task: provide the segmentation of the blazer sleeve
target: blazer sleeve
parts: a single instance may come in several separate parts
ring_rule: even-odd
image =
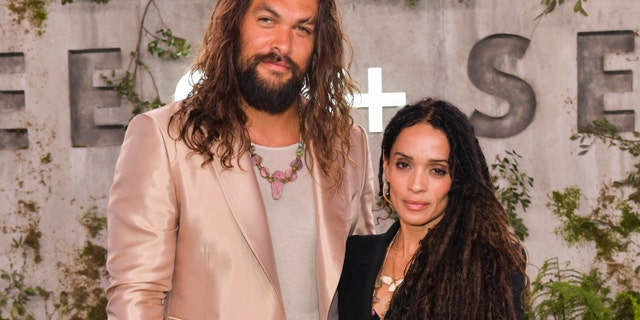
[[[163,299],[171,289],[178,225],[178,207],[174,185],[170,172],[170,150],[174,150],[173,141],[165,136],[166,124],[158,122],[146,114],[135,117],[129,124],[115,169],[114,180],[110,192],[107,213],[107,246],[108,250],[107,267],[110,283],[106,290],[106,295],[108,300],[107,313],[109,319],[148,320],[163,318]]]
[[[358,159],[362,159],[362,163],[359,163],[357,167],[362,168],[363,172],[363,177],[361,185],[361,196],[358,203],[358,218],[356,222],[355,228],[352,234],[362,235],[373,234],[375,230],[374,219],[372,214],[375,196],[373,172],[370,153],[368,138],[367,134],[363,127],[359,125],[355,125],[356,134],[352,134],[358,138],[356,144],[363,147],[357,149],[362,153],[358,155]]]

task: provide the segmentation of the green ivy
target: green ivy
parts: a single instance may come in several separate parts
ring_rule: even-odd
[[[518,216],[519,207],[525,212],[531,203],[531,198],[529,194],[529,188],[533,187],[534,179],[525,173],[520,171],[520,166],[517,160],[523,158],[514,150],[506,151],[507,156],[501,158],[496,154],[496,163],[491,165],[492,171],[492,181],[496,189],[498,197],[505,208],[509,216],[509,223],[520,240],[524,240],[529,235],[528,229],[524,223],[523,219]]]
[[[147,50],[151,55],[162,59],[173,60],[188,57],[191,52],[192,46],[187,43],[185,39],[174,35],[171,29],[167,27],[162,18],[159,10],[154,0],[149,0],[146,5],[142,18],[136,50],[130,53],[130,59],[129,66],[124,75],[118,78],[113,70],[110,78],[102,76],[108,86],[112,86],[118,95],[130,101],[134,106],[132,112],[133,115],[139,114],[149,110],[157,108],[165,104],[160,98],[160,94],[154,77],[150,70],[149,66],[141,59],[142,53],[141,47],[143,40],[143,35],[148,35],[154,39],[147,44]],[[154,96],[149,100],[145,99],[139,94],[136,85],[140,72],[144,72],[150,79],[153,85],[154,91]],[[152,6],[154,8],[163,27],[153,34],[146,29],[145,22],[147,16]]]
[[[176,36],[173,32],[163,21],[155,1],[149,0],[146,4],[141,23],[136,50],[130,53],[130,61],[128,69],[123,76],[117,77],[114,71],[110,77],[103,77],[107,85],[113,87],[117,94],[133,104],[133,115],[157,108],[166,103],[161,100],[154,76],[146,63],[142,58],[141,46],[145,34],[153,39],[147,43],[147,50],[151,55],[162,59],[175,60],[189,56],[193,47],[184,38]],[[8,8],[14,16],[14,23],[19,24],[26,20],[41,36],[45,31],[45,23],[48,16],[47,6],[56,0],[9,0]],[[141,73],[149,77],[154,87],[155,95],[149,99],[142,97],[136,85],[140,79]],[[163,26],[153,34],[145,28],[145,21],[151,7],[154,7]],[[99,4],[106,4],[110,0],[90,0]],[[61,0],[62,5],[71,4],[75,0]]]
[[[640,163],[636,162],[625,178],[611,182],[603,182],[593,207],[584,210],[580,205],[584,201],[581,189],[574,187],[568,187],[561,191],[552,191],[547,205],[560,220],[561,224],[555,231],[571,246],[589,245],[594,247],[596,252],[591,272],[585,274],[570,268],[559,268],[557,258],[547,260],[532,284],[532,300],[529,305],[530,315],[533,319],[544,319],[551,317],[558,319],[640,319],[640,244],[636,240],[640,235],[640,201],[638,195],[640,184]],[[624,138],[614,125],[603,119],[595,121],[581,133],[572,135],[570,140],[579,141],[581,150],[580,155],[585,155],[597,142],[615,148],[636,158],[640,155],[640,133],[632,132],[633,139]],[[613,297],[609,297],[612,285],[619,292]]]
[[[13,22],[19,25],[26,20],[36,31],[37,35],[42,35],[45,31],[46,23],[45,23],[48,16],[47,5],[53,0],[9,0],[7,7],[13,16]],[[29,29],[25,29],[25,33],[29,31]]]
[[[167,59],[176,60],[180,58],[189,56],[191,49],[191,45],[186,42],[186,39],[174,36],[171,29],[160,29],[155,33],[159,36],[154,36],[155,40],[149,42],[147,47],[149,53],[163,59]]]
[[[607,274],[612,277],[621,285],[625,287],[635,286],[636,290],[640,289],[640,261],[627,258],[627,253],[635,253],[635,257],[640,256],[640,244],[635,241],[635,237],[640,236],[640,198],[639,194],[640,186],[640,162],[636,162],[633,167],[623,179],[601,185],[595,208],[594,206],[588,214],[581,216],[564,214],[560,213],[559,217],[564,221],[565,228],[558,230],[567,237],[577,243],[591,242],[595,244],[596,252],[596,261],[603,263],[607,266]],[[633,139],[625,138],[619,134],[617,128],[606,119],[594,121],[592,125],[584,129],[584,133],[572,135],[571,139],[579,142],[582,150],[579,154],[584,155],[598,142],[626,153],[636,159],[640,154],[640,133],[632,132]]]
[[[543,12],[539,17],[540,17],[549,13],[550,13],[555,10],[557,6],[564,4],[565,0],[541,0],[541,3],[545,5],[545,9]],[[573,7],[573,11],[580,14],[584,16],[588,16],[588,14],[584,8],[583,7],[583,3],[588,1],[586,0],[576,0]]]
[[[9,270],[0,270],[0,279],[6,282],[0,294],[0,320],[35,320],[33,313],[27,308],[30,301],[38,296],[49,295],[46,291],[40,287],[29,286],[25,284],[25,275],[21,272],[14,270],[12,264]],[[5,310],[9,312],[5,316]]]
[[[106,248],[99,244],[103,241],[97,238],[106,228],[106,219],[96,206],[92,206],[80,217],[79,222],[85,229],[87,237],[83,247],[76,250],[75,259],[70,263],[58,262],[63,290],[59,292],[51,292],[37,286],[28,285],[27,272],[41,262],[40,245],[42,234],[39,230],[39,209],[36,203],[20,200],[16,214],[28,220],[24,226],[2,226],[2,231],[19,233],[18,237],[12,239],[12,250],[18,250],[22,254],[21,269],[1,270],[0,277],[4,282],[0,287],[0,320],[28,320],[35,319],[32,310],[28,308],[33,300],[37,298],[43,301],[46,319],[95,320],[106,319],[106,301],[103,284],[106,280]],[[177,36],[164,23],[154,0],[149,0],[145,8],[141,23],[136,51],[131,52],[129,66],[123,76],[117,77],[115,71],[108,77],[102,77],[118,95],[134,103],[134,115],[165,104],[160,99],[155,80],[146,62],[142,60],[142,42],[148,37],[152,38],[147,46],[147,51],[154,57],[171,60],[183,58],[190,54],[191,46],[185,39]],[[39,35],[44,33],[47,14],[46,6],[55,0],[9,0],[9,8],[14,17],[14,22],[19,24],[26,20],[36,29]],[[143,74],[151,78],[155,91],[155,97],[146,101],[138,92],[136,86]],[[154,35],[145,29],[145,20],[151,8],[155,8],[162,26]],[[39,158],[42,165],[50,164],[53,160],[50,152]],[[90,0],[96,3],[106,4],[109,0]],[[63,5],[73,3],[73,0],[61,0]],[[33,254],[33,261],[29,261],[28,256]]]
[[[55,2],[55,0],[8,0],[7,8],[9,9],[10,14],[12,14],[14,23],[19,25],[23,23],[23,21],[27,21],[30,26],[35,29],[35,32],[39,35],[45,34],[46,28],[46,21],[48,17],[48,11],[47,6],[50,4]],[[109,2],[109,0],[91,0],[92,3],[105,4]],[[61,4],[64,5],[69,3],[73,3],[73,0],[61,0]],[[29,32],[30,28],[25,28],[25,32]]]
[[[532,290],[528,303],[528,309],[525,319],[552,319],[563,320],[570,319],[593,320],[607,320],[611,319],[628,320],[640,320],[640,292],[633,290],[623,290],[611,297],[612,293],[611,287],[607,286],[604,277],[597,268],[592,268],[587,274],[568,267],[560,267],[558,258],[550,258],[545,261],[531,285]]]
[[[612,311],[608,306],[612,301],[608,296],[611,291],[609,287],[605,286],[597,269],[593,269],[586,274],[574,269],[560,266],[557,258],[552,258],[545,261],[536,277],[532,282],[531,301],[532,306],[527,314],[527,319],[556,319],[561,320],[572,319],[595,320],[606,320],[611,319]]]
[[[574,245],[595,241],[598,252],[597,258],[606,263],[608,268],[604,276],[596,267],[586,274],[569,268],[559,268],[557,259],[547,260],[532,283],[532,292],[527,316],[537,319],[552,317],[556,319],[640,319],[640,295],[632,280],[640,274],[640,267],[628,269],[618,263],[616,253],[629,248],[634,244],[626,240],[637,234],[640,222],[637,208],[640,198],[640,164],[635,164],[635,170],[625,178],[602,188],[597,208],[592,211],[593,216],[579,215],[581,192],[576,188],[568,188],[563,191],[552,193],[549,205],[564,225],[556,231]],[[75,262],[64,267],[66,289],[59,293],[53,312],[45,311],[49,319],[56,313],[64,319],[105,319],[106,300],[101,283],[106,277],[105,269],[106,249],[93,241],[105,227],[104,219],[93,206],[81,219],[81,224],[86,228],[88,239],[83,247],[77,250]],[[115,71],[104,79],[120,96],[132,102],[134,115],[163,105],[152,72],[142,57],[141,47],[145,36],[151,38],[146,47],[151,56],[172,60],[188,57],[192,46],[183,38],[175,36],[162,20],[154,0],[148,0],[143,14],[136,50],[130,54],[129,66],[123,76],[117,77]],[[520,171],[518,161],[521,157],[514,151],[507,151],[507,157],[496,157],[496,164],[492,165],[495,175],[491,178],[500,185],[496,190],[509,215],[511,225],[520,239],[528,237],[528,230],[516,212],[521,209],[525,212],[531,202],[528,192],[533,185],[533,179]],[[24,273],[19,270],[0,270],[0,277],[6,284],[0,293],[0,319],[35,319],[26,306],[38,296],[45,301],[45,309],[53,293],[40,287],[27,285]],[[47,6],[57,0],[8,0],[8,8],[16,25],[26,21],[40,36],[44,33],[48,16]],[[584,155],[597,140],[636,156],[640,153],[638,141],[621,139],[613,125],[597,121],[587,134],[576,135],[571,139],[580,140]],[[38,264],[40,235],[36,224],[30,224],[19,239],[14,239],[14,247],[34,252],[34,263]],[[156,94],[149,101],[140,96],[136,87],[142,73],[150,77]],[[147,31],[144,22],[152,5],[156,10],[163,26],[154,33]],[[622,273],[627,277],[616,277],[624,289],[613,298],[609,297],[611,290],[605,283],[606,278]],[[541,16],[553,12],[565,0],[540,0],[545,9]],[[582,4],[587,0],[576,0],[573,11],[587,16]],[[623,202],[619,192],[623,188],[634,190]],[[43,165],[51,162],[50,154],[41,158]],[[90,0],[98,4],[106,4],[110,0]],[[419,0],[407,0],[407,5],[414,6]],[[74,0],[61,0],[62,5],[71,4]],[[614,219],[614,212],[620,212],[621,219]]]
[[[11,14],[14,15],[14,23],[19,24],[26,20],[33,29],[34,27],[38,35],[42,35],[46,30],[46,21],[48,17],[48,13],[47,6],[56,0],[8,0],[8,8]],[[537,17],[539,18],[555,10],[556,7],[563,4],[566,0],[540,0],[545,7],[544,11]],[[582,4],[588,0],[577,0],[574,4],[573,11],[587,17],[588,14]],[[106,4],[110,0],[91,0],[91,2],[99,4]],[[409,6],[415,6],[419,0],[405,0]],[[61,0],[62,5],[70,4],[74,3],[74,0]],[[465,0],[456,0],[457,2],[461,3]],[[29,31],[28,27],[25,31]]]

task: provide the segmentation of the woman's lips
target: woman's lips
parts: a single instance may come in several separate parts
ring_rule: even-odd
[[[424,209],[428,207],[429,205],[429,203],[422,201],[409,200],[405,200],[404,203],[406,208],[413,211],[419,211]]]

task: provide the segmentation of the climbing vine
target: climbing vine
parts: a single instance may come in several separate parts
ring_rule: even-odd
[[[501,157],[496,154],[496,162],[491,165],[492,171],[492,181],[496,189],[498,197],[503,205],[509,216],[509,222],[514,232],[520,240],[524,240],[528,235],[528,229],[521,218],[518,213],[520,208],[524,213],[531,203],[531,198],[529,194],[529,189],[533,187],[534,179],[520,170],[520,165],[518,160],[523,158],[514,150],[506,151],[507,156]]]
[[[595,243],[597,253],[594,262],[604,268],[594,268],[586,273],[559,264],[557,258],[547,260],[533,281],[530,316],[537,319],[541,317],[597,319],[617,318],[622,319],[640,319],[640,295],[637,282],[640,268],[636,260],[628,260],[640,251],[636,240],[640,230],[638,211],[640,183],[640,165],[636,164],[635,169],[626,178],[601,186],[596,206],[586,214],[580,214],[581,190],[573,187],[552,193],[548,206],[563,223],[557,231],[570,244]],[[53,319],[56,315],[62,319],[106,319],[104,291],[106,250],[100,243],[100,238],[106,227],[105,219],[96,206],[89,207],[79,220],[86,233],[86,240],[80,248],[76,248],[71,263],[57,263],[63,273],[61,280],[64,290],[56,293],[29,283],[27,265],[37,266],[43,259],[40,249],[41,233],[38,204],[29,200],[18,200],[15,215],[23,219],[16,225],[2,225],[2,233],[13,235],[11,249],[22,258],[21,262],[0,270],[0,319],[35,319],[34,312],[27,307],[35,299],[42,299],[47,319]],[[155,0],[148,0],[142,15],[136,48],[130,55],[129,64],[124,74],[113,73],[104,79],[120,96],[133,103],[133,115],[163,105],[154,77],[144,56],[145,49],[154,58],[174,60],[186,57],[191,53],[191,46],[185,39],[175,35],[163,20]],[[518,160],[522,158],[514,151],[507,151],[507,157],[497,157],[492,172],[497,192],[510,217],[510,223],[519,238],[525,239],[529,232],[517,212],[527,210],[531,202],[528,192],[533,185],[533,179],[520,171]],[[15,25],[27,25],[23,31],[44,35],[49,12],[46,8],[57,0],[8,0],[7,7]],[[601,142],[637,157],[640,153],[640,143],[636,140],[621,138],[614,126],[604,121],[595,122],[589,133],[572,136],[573,140],[580,141],[584,154],[597,142]],[[143,75],[150,78],[154,91],[150,100],[143,97],[136,86]],[[566,0],[541,0],[544,10],[541,16],[555,11]],[[152,29],[146,25],[147,15],[156,12],[162,26]],[[586,0],[575,0],[572,10],[584,16],[588,15],[583,6]],[[52,161],[51,153],[45,153],[41,158],[42,165],[49,165]],[[622,289],[613,296],[610,282]],[[107,4],[110,0],[90,0],[99,5]],[[59,0],[62,5],[72,4],[74,0]],[[415,6],[419,0],[407,0],[408,5]]]
[[[0,320],[34,320],[38,314],[44,314],[46,319],[99,320],[106,319],[106,298],[104,294],[106,279],[106,249],[103,245],[106,226],[106,218],[96,205],[79,209],[85,211],[77,222],[85,229],[86,239],[83,245],[73,249],[68,262],[46,262],[57,266],[60,271],[59,279],[61,290],[52,291],[42,286],[33,284],[32,275],[39,269],[43,259],[40,246],[43,236],[40,230],[40,207],[36,202],[25,199],[17,200],[15,212],[4,215],[13,218],[2,223],[2,233],[10,238],[11,246],[6,254],[11,262],[8,268],[0,269]],[[122,76],[114,72],[103,80],[120,96],[132,103],[134,115],[163,105],[155,80],[147,62],[143,60],[144,50],[154,59],[174,60],[186,57],[191,53],[191,45],[183,38],[176,36],[163,20],[155,0],[147,0],[141,19],[136,48],[130,55],[129,65]],[[25,32],[33,31],[42,36],[46,30],[47,8],[55,0],[9,0],[8,7],[16,24],[28,23],[32,29],[25,28]],[[51,152],[45,152],[39,158],[40,164],[29,183],[36,183],[45,187],[50,195],[52,191],[49,186],[50,172],[56,166]],[[142,75],[151,79],[155,94],[150,100],[145,100],[140,94],[136,84],[141,82]],[[152,13],[156,13],[161,27],[151,29],[146,18]],[[16,179],[16,190],[22,190],[27,183],[21,177]],[[90,0],[97,4],[106,4],[110,0]],[[71,4],[74,0],[61,0],[62,5]],[[41,306],[42,310],[36,310],[33,306]],[[37,142],[37,146],[44,147],[43,143]],[[26,195],[34,192],[25,190]],[[90,199],[95,202],[101,199]]]
[[[51,155],[47,152],[32,162],[18,150],[16,160],[31,167],[13,180],[13,189],[15,201],[11,204],[12,211],[2,213],[3,217],[1,227],[2,237],[8,240],[8,246],[3,253],[3,257],[7,262],[7,266],[0,267],[0,320],[36,319],[30,303],[36,299],[47,300],[51,294],[43,287],[33,284],[32,277],[44,259],[41,249],[43,234],[40,229],[41,218],[40,213],[41,205],[32,199],[35,190],[49,190],[50,173],[55,169],[56,165],[51,162]]]
[[[564,4],[565,0],[541,0],[541,2],[545,5],[545,9],[542,15],[550,13],[555,10],[557,6]],[[584,16],[588,16],[588,14],[586,10],[585,10],[583,6],[584,2],[587,2],[587,0],[576,0],[573,7],[573,11],[580,14]]]
[[[167,26],[161,16],[155,0],[149,0],[146,5],[141,19],[140,28],[138,31],[138,39],[135,51],[131,52],[128,67],[123,76],[118,76],[114,70],[109,77],[103,77],[108,86],[112,86],[119,95],[129,101],[133,104],[133,115],[157,108],[165,104],[161,99],[154,75],[150,71],[148,64],[142,58],[142,47],[145,36],[151,38],[145,49],[152,55],[161,59],[173,60],[188,57],[191,52],[192,47],[185,39],[174,35],[173,31]],[[136,85],[141,72],[147,75],[151,81],[154,91],[154,95],[150,100],[146,100],[139,94]],[[162,25],[161,28],[154,32],[149,31],[145,25],[146,19],[152,8],[154,9]]]
[[[25,20],[40,36],[46,31],[46,21],[48,17],[47,5],[57,2],[54,0],[8,0],[8,8],[13,17],[13,21],[17,24],[22,24]],[[539,2],[544,6],[544,10],[540,16],[550,13],[555,10],[557,6],[564,4],[565,0],[534,0]],[[575,0],[573,7],[573,11],[586,16],[589,15],[582,5],[588,0]],[[409,6],[416,6],[419,0],[405,0]],[[92,0],[90,1],[99,4],[106,4],[110,0]],[[62,5],[71,4],[75,0],[60,0]],[[461,3],[466,0],[454,0]],[[25,32],[30,30],[26,27]]]
[[[155,0],[147,0],[141,20],[136,50],[130,53],[130,59],[128,67],[123,75],[119,75],[114,71],[110,76],[102,78],[108,85],[112,87],[119,95],[132,103],[134,115],[163,105],[155,79],[148,65],[142,58],[143,43],[146,39],[151,38],[146,47],[148,53],[161,59],[175,60],[189,56],[192,48],[186,39],[175,35],[162,18]],[[7,8],[12,15],[14,23],[21,25],[25,20],[38,35],[43,35],[46,30],[46,21],[48,17],[47,6],[57,1],[53,0],[8,0]],[[149,99],[143,98],[139,92],[137,85],[142,73],[149,77],[153,86],[154,96]],[[150,31],[145,23],[150,9],[154,9],[162,25],[158,30]],[[105,4],[110,0],[91,0],[92,3]],[[61,0],[61,5],[72,4],[74,0]],[[24,32],[28,32],[32,29],[26,27]]]
[[[533,319],[640,319],[640,162],[636,161],[624,178],[610,182],[602,182],[595,203],[591,208],[583,209],[584,197],[580,188],[571,186],[559,191],[552,191],[547,205],[562,224],[555,231],[571,246],[581,246],[588,245],[596,248],[591,269],[586,273],[567,266],[561,267],[556,258],[547,260],[532,283],[532,291],[529,316]],[[626,138],[619,134],[617,128],[606,120],[597,120],[582,133],[572,135],[571,139],[580,143],[581,151],[578,155],[585,155],[595,144],[601,144],[610,148],[616,148],[636,159],[640,156],[640,132],[633,132],[631,138]]]

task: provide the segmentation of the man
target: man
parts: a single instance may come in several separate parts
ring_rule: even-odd
[[[107,312],[110,319],[325,319],[336,317],[336,290],[344,257],[346,238],[352,233],[365,234],[373,232],[373,179],[366,134],[362,128],[353,124],[346,98],[355,89],[344,66],[343,35],[337,16],[335,0],[218,0],[194,68],[205,75],[186,99],[135,117],[129,125],[117,164],[108,207],[108,254],[107,267],[110,277]]]

